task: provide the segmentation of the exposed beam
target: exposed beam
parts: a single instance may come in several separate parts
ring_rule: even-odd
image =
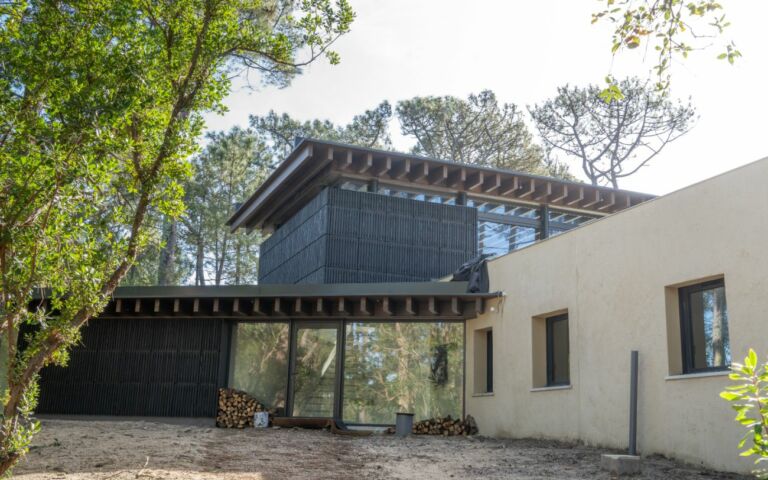
[[[566,198],[567,198],[568,194],[568,185],[562,185],[558,194],[557,192],[549,201],[551,203],[555,203],[560,202]]]
[[[517,198],[525,198],[529,196],[534,193],[536,186],[536,179],[529,179],[525,185],[520,185],[519,189],[517,192]]]
[[[450,303],[450,313],[455,316],[457,316],[461,315],[462,311],[461,306],[457,297],[452,297]]]
[[[585,198],[584,193],[584,186],[580,186],[577,188],[575,187],[571,189],[571,192],[566,199],[565,204],[569,206],[580,203]]]
[[[484,182],[484,172],[475,172],[468,175],[465,184],[465,189],[471,191],[476,189],[480,187]]]
[[[160,311],[160,299],[155,299],[154,301],[153,312],[155,313],[159,313]]]
[[[416,313],[414,309],[413,302],[413,298],[409,296],[405,298],[404,309],[404,314],[407,315],[412,316]]]
[[[426,303],[427,313],[430,315],[437,315],[438,313],[438,306],[435,297],[429,297]]]
[[[379,159],[375,162],[371,172],[373,176],[379,177],[386,173],[390,171],[392,167],[392,162],[391,157],[388,156],[383,159]]]
[[[390,304],[390,301],[389,297],[385,297],[381,300],[380,304],[381,308],[381,313],[386,316],[390,316],[394,314],[393,310]]]
[[[482,189],[484,193],[491,193],[495,191],[500,188],[501,184],[501,175],[497,173],[493,174],[487,176]]]
[[[342,170],[346,170],[350,168],[353,162],[353,154],[351,150],[347,150],[345,156],[344,154],[338,163],[338,168]]]
[[[501,185],[499,191],[499,195],[506,196],[511,194],[518,190],[519,186],[518,176],[512,176],[506,178],[502,180]]]
[[[263,309],[262,300],[259,298],[254,298],[253,303],[252,313],[255,315],[261,316],[265,315],[265,311]]]
[[[447,186],[451,188],[458,188],[463,186],[466,180],[466,168],[459,168],[450,172],[448,176],[447,182]]]
[[[214,313],[218,313],[219,311],[219,300],[218,298],[214,298],[213,301],[212,312]]]
[[[173,313],[177,314],[178,313],[180,312],[180,299],[176,298],[175,297],[173,304]]]
[[[616,199],[615,192],[610,192],[607,199],[604,198],[605,201],[604,204],[598,207],[598,210],[602,211],[613,207],[616,205]]]
[[[594,193],[594,198],[581,205],[582,208],[588,208],[594,205],[595,205],[601,201],[601,197],[600,192],[599,190],[595,190]]]
[[[350,313],[349,308],[349,304],[344,297],[339,297],[337,300],[337,305],[336,312],[340,314],[347,315]]]
[[[323,316],[328,314],[326,309],[324,300],[321,298],[317,298],[316,302],[315,303],[314,314]]]
[[[193,302],[193,313],[198,313],[199,311],[199,298],[195,298]]]
[[[240,299],[237,297],[235,297],[232,304],[232,311],[233,315],[243,315],[246,313],[245,312],[241,310]]]
[[[429,175],[429,165],[427,162],[423,162],[417,165],[411,164],[411,171],[409,175],[409,179],[413,182],[419,181],[423,179]]]
[[[447,166],[443,165],[432,169],[428,175],[428,184],[435,185],[444,183],[448,177],[448,170]]]
[[[540,183],[534,196],[533,201],[539,201],[546,200],[552,193],[552,183],[548,181],[544,183]]]
[[[273,310],[273,314],[276,315],[285,315],[286,313],[284,310],[285,306],[280,297],[274,299]]]
[[[370,304],[371,302],[365,297],[363,297],[359,299],[359,311],[361,315],[368,316],[372,315],[373,311]]]
[[[397,180],[401,179],[409,175],[411,168],[411,164],[410,159],[406,159],[408,158],[402,160],[394,166],[390,172],[390,178]]]
[[[358,165],[356,170],[358,174],[362,174],[370,170],[373,166],[373,157],[372,153],[366,153]]]
[[[122,299],[117,299],[115,305],[115,312],[117,313],[121,313],[122,311]]]

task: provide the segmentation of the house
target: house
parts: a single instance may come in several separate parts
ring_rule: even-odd
[[[227,386],[243,389],[287,417],[335,417],[355,425],[391,425],[397,411],[410,410],[419,418],[472,414],[485,435],[569,439],[620,448],[627,447],[630,350],[640,351],[638,440],[642,453],[660,453],[727,470],[749,470],[749,464],[734,454],[741,431],[718,393],[726,384],[728,363],[765,338],[759,311],[765,310],[768,263],[761,247],[768,236],[768,194],[762,186],[768,175],[768,162],[760,162],[662,197],[305,138],[229,220],[231,229],[257,229],[272,235],[261,245],[260,285],[215,287],[122,287],[104,312],[83,330],[83,344],[73,350],[69,368],[48,368],[41,377],[40,413],[132,415],[215,416],[217,388]],[[470,291],[466,282],[450,281],[450,273],[480,253],[488,254],[489,291]]]

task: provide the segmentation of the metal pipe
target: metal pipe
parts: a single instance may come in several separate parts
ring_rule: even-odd
[[[629,436],[629,455],[637,456],[637,406],[638,384],[638,350],[631,350],[630,393],[630,413]]]

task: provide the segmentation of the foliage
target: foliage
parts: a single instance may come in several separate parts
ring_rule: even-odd
[[[728,387],[719,395],[724,399],[732,403],[732,407],[737,413],[735,420],[748,430],[738,445],[738,449],[747,448],[741,452],[741,456],[749,457],[756,456],[755,464],[768,461],[768,362],[759,366],[757,354],[750,348],[748,355],[744,360],[744,364],[732,364],[732,372],[728,377],[738,384]],[[768,469],[762,469],[757,472],[760,478],[768,478]]]
[[[270,1],[240,0],[181,0],[158,3],[139,0],[77,0],[58,2],[0,2],[0,257],[0,331],[8,340],[8,387],[4,395],[0,441],[0,474],[7,472],[25,452],[38,426],[29,416],[34,408],[37,374],[46,364],[66,364],[68,348],[79,340],[79,328],[102,309],[139,254],[151,242],[147,219],[176,216],[182,212],[183,183],[190,170],[186,158],[195,150],[204,111],[223,111],[222,100],[229,90],[229,77],[239,69],[257,69],[266,83],[285,85],[309,62],[325,54],[333,64],[339,57],[327,48],[349,28],[354,14],[345,0]],[[28,325],[25,350],[16,348],[21,325]]]
[[[612,53],[616,54],[623,48],[636,49],[644,42],[659,54],[653,69],[657,78],[656,89],[665,93],[669,90],[671,76],[670,71],[673,60],[677,57],[687,58],[692,51],[709,47],[715,39],[719,38],[730,24],[722,13],[723,7],[719,2],[708,0],[641,0],[605,0],[605,8],[591,15],[593,23],[605,18],[615,26],[612,39]],[[732,65],[741,54],[732,41],[719,46],[720,52],[717,59],[726,59]],[[608,76],[609,87],[603,91],[603,97],[606,102],[621,99],[622,89]]]
[[[286,113],[281,114],[271,111],[265,116],[250,115],[250,123],[251,127],[267,146],[272,155],[274,167],[283,160],[293,149],[296,138],[312,138],[322,140],[353,144],[370,148],[387,148],[391,146],[391,141],[388,129],[388,125],[392,115],[391,106],[387,101],[383,101],[378,106],[359,115],[355,116],[349,124],[344,126],[336,125],[328,120],[313,120],[301,122],[291,117]]]
[[[563,166],[547,165],[541,148],[536,145],[522,118],[522,114],[515,104],[507,103],[500,104],[492,91],[485,90],[476,95],[472,94],[465,100],[453,96],[435,97],[417,97],[399,102],[396,108],[403,135],[415,138],[417,144],[412,148],[413,153],[467,164],[482,165],[548,175],[563,175]]]
[[[258,264],[258,248],[261,238],[258,234],[248,235],[245,231],[231,232],[226,225],[226,221],[241,201],[256,190],[269,173],[271,157],[265,152],[264,144],[251,131],[234,128],[228,132],[212,133],[208,135],[209,143],[204,152],[193,159],[194,173],[187,187],[187,212],[181,217],[183,241],[186,255],[194,265],[195,285],[210,283],[217,285],[252,283],[256,282]]]
[[[659,92],[635,77],[618,83],[624,98],[606,103],[601,97],[601,88],[593,84],[584,88],[566,85],[558,88],[558,95],[540,105],[535,105],[530,111],[540,134],[549,149],[561,151],[580,160],[584,172],[594,185],[605,183],[617,188],[619,179],[632,175],[646,165],[668,144],[689,131],[695,111],[691,103],[672,102]]]

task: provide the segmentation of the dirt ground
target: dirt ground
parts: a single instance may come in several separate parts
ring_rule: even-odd
[[[238,479],[441,479],[454,478],[523,479],[563,478],[572,479],[607,479],[611,477],[599,468],[600,455],[604,450],[577,445],[530,440],[495,440],[482,438],[413,436],[402,440],[391,435],[377,435],[363,438],[339,436],[320,430],[270,429],[225,430],[202,424],[173,424],[148,421],[117,421],[44,419],[42,432],[36,439],[28,457],[15,469],[15,478],[27,480],[50,479],[87,480],[162,479]],[[704,470],[658,457],[644,458],[642,479],[736,479],[747,478]]]

